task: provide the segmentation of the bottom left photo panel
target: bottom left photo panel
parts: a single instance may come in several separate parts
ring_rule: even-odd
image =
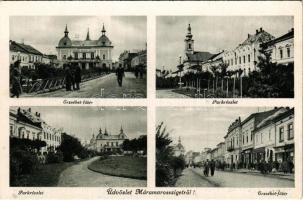
[[[9,155],[10,187],[147,187],[147,118],[146,107],[117,107],[77,106],[25,106],[23,107],[10,107],[9,112],[9,125],[10,129],[9,142]]]

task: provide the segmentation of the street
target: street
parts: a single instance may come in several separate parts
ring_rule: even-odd
[[[172,89],[166,89],[162,90],[162,89],[160,90],[156,90],[156,94],[157,98],[189,98],[189,96],[188,96],[174,92],[173,93]]]
[[[183,170],[183,175],[178,179],[176,183],[176,187],[233,187],[240,188],[275,187],[294,187],[294,181],[286,179],[275,177],[271,177],[259,175],[246,174],[240,173],[221,171],[216,171],[213,177],[210,176],[206,178],[203,174],[203,168],[187,168]]]
[[[80,163],[70,167],[63,171],[59,178],[58,185],[60,187],[146,187],[147,183],[146,180],[141,180],[126,178],[119,177],[106,175],[100,173],[94,172],[88,169],[87,166],[92,162],[99,158],[100,157],[96,157],[89,160],[81,162]]]
[[[76,97],[81,98],[146,98],[146,78],[140,79],[141,78],[136,79],[133,73],[127,71],[123,80],[122,88],[118,86],[116,75],[113,73],[106,75],[106,76],[91,80],[80,84],[80,90],[72,91],[67,91],[64,89],[56,90],[56,91],[39,94],[26,94],[20,97],[59,97],[72,98]]]

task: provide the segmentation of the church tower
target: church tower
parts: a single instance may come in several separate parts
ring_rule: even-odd
[[[86,39],[87,41],[90,40],[89,30],[88,28]]]
[[[186,37],[184,41],[185,41],[185,54],[193,54],[194,52],[194,40],[192,39],[193,35],[191,33],[191,27],[189,23],[188,25],[187,32],[188,30]]]

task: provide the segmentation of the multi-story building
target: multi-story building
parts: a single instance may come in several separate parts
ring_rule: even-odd
[[[25,68],[31,69],[35,69],[35,63],[42,63],[43,58],[43,54],[39,51],[30,45],[22,43],[20,43],[10,40],[10,53],[9,57],[10,61],[10,64],[13,64],[17,61],[21,62],[20,63],[20,68],[27,67]]]
[[[241,144],[241,138],[242,134],[241,125],[241,119],[240,117],[237,119],[229,126],[227,135],[224,136],[225,140],[226,148],[227,152],[226,159],[228,160],[224,160],[231,166],[235,165],[233,166],[237,167],[237,166],[240,162]]]
[[[252,71],[257,70],[257,64],[259,60],[261,45],[262,44],[269,41],[273,40],[274,38],[275,37],[261,28],[256,30],[255,34],[248,34],[247,38],[240,44],[234,49],[229,51],[225,51],[223,55],[223,61],[229,66],[228,69],[233,70],[239,70],[239,69],[243,70],[243,76],[248,75],[248,73]]]
[[[33,114],[30,107],[28,110],[18,108],[17,111],[12,109],[10,111],[10,137],[14,137],[24,139],[37,140],[46,141],[46,146],[41,148],[41,153],[45,153],[49,151],[55,151],[57,147],[61,144],[61,137],[62,131],[49,126],[46,122],[41,119],[41,114],[37,112]]]
[[[138,51],[134,51],[126,50],[120,54],[119,59],[119,63],[122,64],[122,67],[127,70],[131,70],[132,68],[132,59],[136,57],[138,55]]]
[[[133,57],[131,61],[131,67],[132,69],[139,68],[144,68],[142,69],[146,70],[147,62],[147,51],[145,50],[141,50],[143,51],[139,51],[136,56]]]
[[[274,154],[275,156],[275,160],[280,161],[280,162],[290,160],[294,160],[295,153],[294,148],[294,108],[292,108],[278,116],[273,120],[276,128],[275,129],[275,144],[274,148],[275,152]]]
[[[294,61],[294,29],[292,28],[289,32],[279,37],[269,41],[263,44],[262,47],[263,48],[268,52],[270,53],[271,57],[271,61],[278,64],[284,64],[293,63]]]
[[[66,25],[64,33],[64,37],[60,39],[57,47],[56,47],[58,55],[57,56],[61,66],[66,63],[72,63],[80,65],[84,69],[88,69],[96,67],[101,68],[105,68],[112,69],[112,51],[113,47],[112,43],[106,35],[106,31],[104,25],[103,25],[100,38],[96,40],[91,40],[89,33],[89,29],[85,40],[71,40],[69,37],[69,32]]]
[[[219,142],[221,143],[217,144],[217,150],[218,148],[217,152],[217,156],[216,160],[222,162],[224,161],[224,156],[226,152],[225,142]]]
[[[256,125],[255,129],[253,130],[254,140],[253,160],[257,163],[262,161],[263,160],[267,162],[270,162],[275,160],[275,149],[274,151],[275,143],[275,136],[276,128],[274,120],[275,118],[286,111],[286,108],[281,107],[283,108],[276,108],[267,112],[268,113],[263,113],[263,119],[260,123]]]
[[[121,125],[120,132],[120,133],[114,135],[114,134],[107,133],[109,132],[107,131],[106,127],[103,133],[101,128],[100,127],[99,132],[95,138],[94,134],[93,133],[89,146],[88,144],[88,149],[93,150],[99,152],[106,152],[117,153],[121,153],[123,152],[122,147],[123,142],[127,139],[128,139],[128,137],[124,132],[122,127]]]

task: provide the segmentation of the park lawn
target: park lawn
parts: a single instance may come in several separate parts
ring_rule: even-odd
[[[138,179],[142,179],[146,180],[147,178],[147,161],[146,157],[142,157],[122,156],[118,156],[114,157],[110,157],[105,159],[100,159],[93,162],[88,166],[89,169],[93,171],[102,173],[108,175]]]
[[[33,187],[48,187],[57,186],[58,181],[61,173],[62,172],[67,168],[77,163],[75,162],[65,162],[61,163],[58,163],[41,165],[31,174],[21,176],[16,183],[12,183],[11,186],[22,187],[22,186]]]

